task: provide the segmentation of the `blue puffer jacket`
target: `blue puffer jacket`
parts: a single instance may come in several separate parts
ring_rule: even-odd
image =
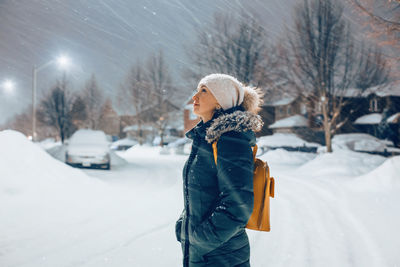
[[[183,170],[184,211],[176,224],[176,235],[182,246],[183,252],[183,266],[249,266],[250,249],[247,235],[245,231],[245,226],[252,212],[253,206],[253,162],[251,146],[255,145],[255,136],[254,131],[262,127],[262,120],[258,115],[245,111],[240,107],[236,107],[229,110],[215,114],[211,120],[205,123],[201,122],[185,135],[193,140],[192,150]],[[217,139],[218,159],[217,165],[215,165],[211,143]]]

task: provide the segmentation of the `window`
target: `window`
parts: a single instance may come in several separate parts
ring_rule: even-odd
[[[374,99],[371,99],[370,104],[370,111],[375,112],[379,111],[378,110],[378,100],[376,98],[372,98]]]
[[[306,105],[303,103],[301,103],[300,109],[300,113],[303,114],[303,115],[307,113]]]

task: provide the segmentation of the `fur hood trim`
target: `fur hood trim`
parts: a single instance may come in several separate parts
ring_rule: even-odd
[[[214,119],[212,123],[206,132],[206,139],[208,143],[211,143],[218,139],[221,135],[229,131],[244,132],[252,130],[253,132],[257,132],[261,130],[263,123],[261,117],[249,111],[242,111],[238,110],[232,113],[223,114]]]

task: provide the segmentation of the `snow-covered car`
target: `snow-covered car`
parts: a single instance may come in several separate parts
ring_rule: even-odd
[[[116,140],[118,141],[113,142],[110,148],[113,150],[126,150],[137,144],[138,144],[138,142],[134,140],[127,138],[123,138],[125,139]]]
[[[109,143],[104,132],[103,131],[99,131],[84,129],[82,129],[75,132],[70,138],[67,146],[65,159],[66,163],[72,166],[79,167],[96,167],[103,168],[109,170],[111,165],[110,158],[110,152]]]
[[[305,152],[309,152],[316,153],[318,149],[321,145],[317,143],[312,142],[308,142],[304,140],[295,134],[291,133],[274,133],[273,135],[263,136],[257,139],[258,152],[257,155],[261,155],[267,151],[276,149],[280,148],[289,151]]]
[[[346,149],[361,152],[375,153],[377,154],[381,153],[394,154],[400,154],[400,149],[395,147],[394,146],[392,141],[388,140],[382,140],[375,137],[371,135],[363,133],[351,133],[347,134],[339,134],[335,135],[332,139],[332,144],[333,148]]]
[[[176,154],[190,154],[192,140],[185,137],[181,138],[176,140],[176,141],[169,143],[167,147],[174,150]]]

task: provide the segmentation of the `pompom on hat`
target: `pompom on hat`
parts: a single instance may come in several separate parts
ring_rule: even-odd
[[[260,90],[255,88],[245,86],[234,77],[226,74],[221,74],[217,73],[208,75],[201,79],[199,83],[197,88],[201,88],[204,84],[212,93],[223,110],[242,105],[245,110],[253,113],[257,114],[259,110],[262,103],[262,95]]]

